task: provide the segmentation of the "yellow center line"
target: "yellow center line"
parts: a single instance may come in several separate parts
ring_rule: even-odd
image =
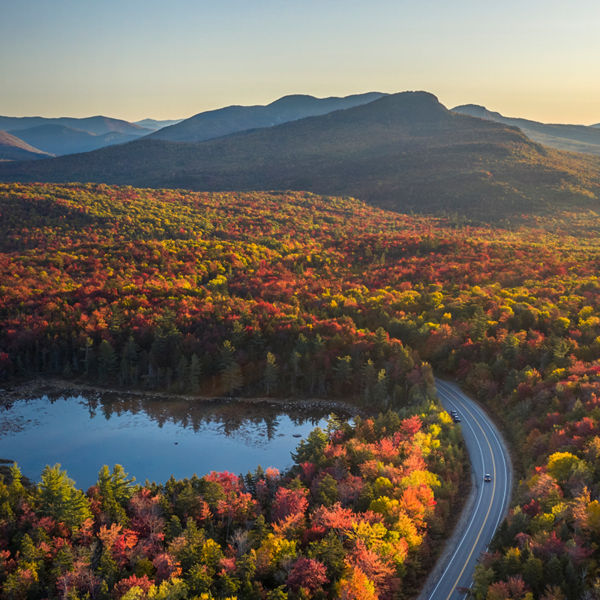
[[[460,400],[458,400],[465,410],[469,413],[481,431],[489,448],[493,467],[493,487],[491,500],[483,522],[469,554],[459,574],[446,599],[447,600],[452,596],[473,554],[486,524],[495,498],[496,480],[496,468],[495,459],[489,439],[480,423],[470,410],[467,405]],[[458,401],[454,399],[455,402]]]

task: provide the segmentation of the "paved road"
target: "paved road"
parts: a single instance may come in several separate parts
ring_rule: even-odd
[[[440,559],[441,564],[436,565],[432,579],[427,585],[425,598],[432,600],[448,600],[466,597],[464,589],[471,586],[474,569],[479,557],[487,548],[497,528],[507,511],[511,493],[511,474],[510,459],[498,430],[480,406],[470,399],[454,384],[436,379],[437,388],[443,406],[449,411],[453,409],[459,413],[463,435],[470,458],[475,492],[472,502],[468,504],[454,534],[449,542],[449,548]],[[491,474],[492,482],[484,482],[485,473]]]

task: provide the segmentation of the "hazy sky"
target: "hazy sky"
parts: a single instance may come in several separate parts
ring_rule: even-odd
[[[307,93],[321,97],[377,90],[387,92],[421,89],[434,92],[447,107],[463,103],[479,103],[510,116],[521,116],[543,121],[600,123],[600,1],[594,0],[415,0],[137,0],[0,0],[0,115],[84,116],[102,114],[133,120],[146,117],[178,118],[230,104],[264,104],[288,93]]]

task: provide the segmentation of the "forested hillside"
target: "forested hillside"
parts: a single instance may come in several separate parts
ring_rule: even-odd
[[[148,136],[154,139],[182,142],[197,142],[252,129],[269,127],[311,116],[315,116],[368,103],[384,95],[377,92],[372,92],[344,97],[315,98],[314,96],[299,94],[285,96],[267,105],[244,106],[234,105],[200,113],[170,126],[164,127]]]
[[[240,133],[198,143],[183,143],[145,138],[141,140],[92,152],[31,163],[0,165],[0,181],[98,182],[160,188],[185,188],[195,190],[309,190],[319,194],[351,195],[379,207],[404,212],[456,214],[488,222],[534,213],[551,213],[559,208],[585,210],[598,207],[600,195],[600,158],[556,151],[534,143],[516,128],[447,111],[434,95],[423,92],[405,92],[384,97],[364,105],[279,125]]]
[[[517,127],[531,139],[541,144],[562,150],[600,155],[600,131],[593,126],[542,123],[526,119],[506,117],[497,112],[491,111],[480,105],[467,104],[455,107],[453,111],[462,114],[503,123],[510,126]]]
[[[135,486],[120,467],[100,470],[97,483],[84,496],[58,466],[46,469],[37,488],[23,487],[19,471],[13,467],[9,486],[0,481],[1,520],[3,548],[0,552],[0,581],[4,598],[182,598],[411,598],[448,521],[450,504],[459,492],[460,469],[458,437],[447,414],[423,406],[423,414],[402,418],[391,412],[376,419],[358,420],[354,426],[331,422],[328,432],[316,429],[298,446],[293,469],[281,475],[276,468],[259,469],[243,478],[226,472],[177,481],[172,478],[163,485]]]
[[[8,133],[4,131],[0,130],[0,162],[9,161],[34,160],[51,156],[37,148],[30,145],[22,139]]]
[[[368,219],[376,229],[378,213],[352,199],[321,198],[310,194],[204,194],[95,186],[14,186],[2,186],[2,223],[0,291],[2,318],[0,373],[28,377],[36,373],[78,375],[105,383],[214,395],[246,394],[344,396],[361,389],[363,398],[384,408],[397,400],[422,396],[418,386],[396,383],[407,373],[414,384],[430,379],[414,361],[411,350],[374,323],[355,323],[341,310],[331,312],[346,292],[360,300],[365,290],[359,270],[349,279],[340,278],[339,268],[344,266],[348,231],[339,229],[346,219],[357,228]]]
[[[352,396],[372,409],[421,404],[431,392],[431,363],[437,371],[457,378],[497,416],[512,444],[519,473],[513,508],[475,577],[476,598],[592,599],[600,588],[599,551],[600,445],[600,264],[599,219],[596,213],[556,213],[551,217],[525,217],[515,229],[460,226],[448,219],[407,216],[375,209],[351,198],[324,198],[307,193],[204,193],[107,187],[103,185],[1,185],[0,366],[4,379],[50,374],[133,387],[158,388],[203,395],[238,394]],[[4,574],[29,567],[10,562],[16,555],[5,556]],[[125,499],[120,505],[132,519],[135,509]],[[137,578],[149,573],[123,563]],[[301,556],[324,562],[314,553]]]

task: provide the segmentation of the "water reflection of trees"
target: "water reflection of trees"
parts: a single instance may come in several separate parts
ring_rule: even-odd
[[[253,443],[259,443],[261,438],[266,441],[270,441],[276,436],[281,425],[280,417],[286,415],[295,427],[308,423],[315,426],[328,414],[328,409],[285,407],[263,403],[255,403],[240,401],[214,401],[210,402],[179,399],[162,399],[138,396],[121,396],[114,394],[107,394],[102,396],[84,399],[91,418],[96,418],[100,412],[107,420],[129,414],[143,414],[161,427],[169,423],[198,432],[207,428],[218,429],[220,433],[228,437],[237,436],[252,438]]]

